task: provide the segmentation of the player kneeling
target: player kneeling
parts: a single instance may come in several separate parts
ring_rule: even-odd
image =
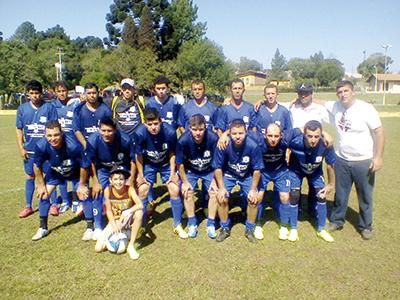
[[[124,252],[125,249],[121,249],[121,247],[117,247],[114,250],[114,242],[115,234],[123,233],[131,227],[129,244],[126,249],[131,259],[135,260],[139,258],[139,254],[134,247],[134,243],[136,239],[139,230],[141,226],[143,214],[143,204],[132,187],[126,185],[126,179],[130,176],[130,172],[122,166],[116,166],[111,169],[109,178],[110,184],[104,191],[104,196],[106,200],[106,213],[108,220],[108,224],[104,229],[100,237],[96,242],[95,251],[100,253],[108,248],[111,252],[120,253]]]

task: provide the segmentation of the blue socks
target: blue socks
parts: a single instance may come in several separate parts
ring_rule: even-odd
[[[281,225],[286,226],[289,224],[290,214],[290,207],[289,203],[286,204],[280,203],[279,208],[279,217],[280,223]]]
[[[144,198],[146,199],[141,199],[142,201],[143,206],[143,210],[142,225],[143,227],[147,225],[147,212],[148,198]]]
[[[258,205],[257,210],[258,208],[257,213],[256,221],[260,221],[261,220],[264,209],[264,200],[262,200]]]
[[[205,226],[214,226],[215,228],[215,219],[208,218],[207,221],[207,225]]]
[[[42,217],[46,217],[48,216],[49,210],[51,205],[49,199],[43,199],[39,200],[39,206],[38,204],[39,212],[39,216]]]
[[[172,212],[174,224],[174,228],[175,227],[182,223],[181,222],[183,207],[183,206],[182,202],[180,198],[175,198],[177,199],[170,198],[170,200]]]
[[[228,217],[227,221],[223,222],[224,221],[220,220],[220,224],[221,228],[224,228],[230,230],[231,221]]]
[[[289,204],[289,224],[292,230],[293,229],[297,229],[298,211],[298,204],[292,205],[294,204]]]
[[[192,216],[194,217],[189,217],[188,220],[188,225],[191,226],[195,226],[197,225],[197,221],[196,216]]]
[[[72,202],[70,198],[69,199],[68,190],[68,183],[66,182],[59,185],[59,189],[62,200],[62,202],[68,204],[66,205],[71,206],[71,202]]]
[[[93,210],[93,199],[90,197],[88,197],[88,198],[82,201],[82,206],[85,217],[85,219],[92,219],[92,221],[94,217]]]
[[[255,227],[255,223],[252,223],[248,220],[246,220],[245,225],[245,230],[248,231],[254,231]]]
[[[95,227],[98,228],[103,229],[103,218],[102,214],[103,206],[103,196],[101,193],[101,195],[94,199],[93,200],[93,214],[95,223]]]
[[[25,194],[26,206],[27,208],[31,208],[32,206],[32,201],[35,188],[35,183],[34,179],[26,179],[25,184]]]
[[[317,202],[316,204],[317,226],[317,231],[320,232],[325,227],[326,223],[327,213],[326,202]]]

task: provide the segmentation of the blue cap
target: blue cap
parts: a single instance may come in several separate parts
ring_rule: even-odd
[[[313,86],[311,84],[307,84],[303,83],[299,85],[298,85],[296,89],[298,93],[312,93],[313,91]]]
[[[113,166],[110,171],[110,176],[116,173],[121,173],[125,175],[125,177],[129,177],[130,175],[130,171],[124,166],[121,165],[117,166]]]

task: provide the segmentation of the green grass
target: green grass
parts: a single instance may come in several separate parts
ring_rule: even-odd
[[[230,238],[220,244],[207,238],[205,232],[205,220],[200,225],[200,236],[192,240],[179,240],[172,232],[172,222],[168,203],[164,202],[157,206],[153,231],[157,239],[142,241],[144,246],[139,249],[141,256],[138,261],[130,261],[127,255],[95,254],[93,242],[84,242],[80,240],[85,227],[84,222],[74,219],[70,213],[57,217],[49,217],[50,236],[38,242],[32,242],[31,238],[38,228],[38,212],[26,219],[19,219],[17,215],[24,202],[24,183],[23,166],[18,154],[15,139],[15,116],[0,116],[1,159],[0,204],[0,252],[0,299],[44,298],[57,299],[129,298],[136,299],[245,299],[287,298],[308,299],[383,299],[397,299],[400,291],[398,283],[400,279],[399,232],[400,225],[399,216],[400,183],[398,172],[400,165],[398,133],[400,129],[399,118],[383,118],[387,141],[385,155],[385,167],[378,173],[375,194],[374,211],[375,239],[364,242],[354,228],[357,206],[354,191],[351,196],[348,222],[343,230],[334,234],[335,242],[331,245],[318,239],[310,221],[301,221],[299,225],[300,241],[296,243],[280,242],[277,238],[278,228],[269,209],[266,213],[267,222],[264,226],[266,239],[254,245],[247,242],[243,234],[243,224],[235,224]]]

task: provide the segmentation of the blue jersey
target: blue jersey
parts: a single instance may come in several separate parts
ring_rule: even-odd
[[[66,132],[70,132],[73,130],[72,126],[73,120],[73,116],[76,105],[67,105],[65,104],[57,98],[57,99],[53,100],[52,105],[56,108],[58,116],[58,120],[60,124],[63,131]]]
[[[98,132],[100,119],[104,117],[112,117],[112,113],[108,106],[104,103],[100,103],[100,104],[95,111],[90,111],[86,104],[78,105],[74,111],[73,120],[73,127],[74,131],[80,131],[86,140],[90,137],[93,133]]]
[[[284,130],[291,129],[292,125],[290,112],[283,106],[278,103],[277,108],[273,113],[269,111],[266,105],[262,105],[259,110],[256,117],[255,124],[257,130],[263,134],[265,134],[265,130],[268,125],[272,123],[279,125],[282,131]]]
[[[131,161],[134,161],[134,147],[132,141],[129,136],[119,131],[118,130],[115,134],[113,142],[109,144],[105,142],[99,132],[92,134],[88,140],[87,148],[86,152],[88,157],[90,161],[94,164],[97,171],[103,171],[107,172],[111,170],[112,167],[118,165],[122,165],[129,169]]]
[[[263,165],[261,151],[256,141],[251,138],[247,136],[246,137],[243,143],[239,148],[235,146],[232,138],[225,150],[216,149],[213,160],[212,165],[214,169],[222,169],[223,174],[228,176],[237,178],[238,179],[242,179],[251,176],[255,170],[261,170],[265,167]]]
[[[171,126],[162,122],[160,132],[156,135],[152,135],[147,129],[145,125],[140,125],[134,134],[135,140],[135,151],[137,155],[143,155],[143,163],[144,165],[148,164],[154,167],[161,167],[169,164],[169,155],[171,152],[175,153],[176,143],[177,145],[177,139],[176,130]]]
[[[159,101],[153,96],[154,97],[149,98],[146,103],[146,108],[153,108],[157,109],[160,113],[162,121],[172,126],[176,129],[177,129],[177,121],[179,116],[179,112],[181,108],[181,105],[176,98],[172,96],[168,96],[168,98],[162,103]]]
[[[196,114],[200,114],[204,116],[206,123],[206,127],[210,129],[214,127],[217,117],[217,109],[216,105],[211,102],[207,100],[203,105],[199,106],[195,100],[190,100],[188,103],[184,104],[180,110],[179,114],[178,125],[188,130],[189,124],[189,118]]]
[[[129,135],[133,140],[133,133],[136,129],[142,122],[141,115],[140,111],[144,111],[141,103],[139,105],[140,99],[127,101],[120,97],[115,100],[113,100],[117,102],[114,104],[113,117],[119,130]]]
[[[329,148],[326,147],[322,138],[314,148],[306,147],[304,139],[304,135],[300,135],[295,137],[290,141],[289,146],[291,150],[291,155],[289,163],[289,169],[294,172],[298,174],[302,173],[306,175],[323,175],[322,163],[325,158],[326,163],[330,165],[334,165],[336,158],[335,153],[333,147]]]
[[[190,131],[185,131],[180,137],[177,144],[176,155],[176,164],[184,164],[185,170],[191,172],[198,174],[203,174],[208,173],[212,171],[212,160],[213,156],[218,140],[218,136],[213,132],[209,129],[206,129],[204,137],[202,142],[198,144],[194,141],[193,137]]]
[[[229,128],[231,122],[236,119],[240,119],[243,120],[246,126],[246,129],[253,128],[255,125],[256,112],[254,110],[254,106],[244,100],[239,108],[235,108],[232,104],[226,105],[221,106],[218,113],[218,117],[215,128],[225,131]]]
[[[23,130],[24,140],[24,148],[28,153],[33,154],[34,152],[36,143],[45,135],[45,126],[47,122],[53,120],[57,120],[57,112],[53,105],[49,103],[42,102],[38,108],[34,107],[30,101],[19,106],[17,111],[16,122],[16,128],[22,130]]]
[[[90,168],[90,163],[83,151],[83,147],[72,133],[66,133],[63,137],[61,149],[56,149],[50,145],[45,137],[41,138],[36,145],[35,149],[34,162],[38,168],[42,169],[45,162],[48,161],[49,165],[49,169],[46,173],[46,177],[51,179],[62,178],[70,180],[79,178],[79,172],[80,168]]]

